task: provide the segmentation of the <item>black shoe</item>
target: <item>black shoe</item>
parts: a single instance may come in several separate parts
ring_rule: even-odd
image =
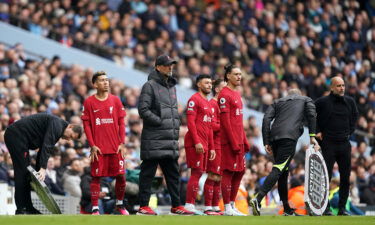
[[[260,210],[261,206],[257,199],[255,198],[253,199],[251,199],[250,202],[250,206],[252,207],[253,215],[256,216],[260,216]]]
[[[17,209],[15,213],[17,215],[35,215],[42,214],[41,212],[33,207],[34,208],[27,208]]]
[[[336,215],[341,216],[350,216],[351,214],[344,209],[339,209],[338,214]]]
[[[286,210],[284,211],[283,216],[303,216],[295,212],[295,209],[294,209],[290,208],[292,209]]]
[[[330,209],[327,208],[323,213],[323,216],[333,216],[333,214],[330,210]]]

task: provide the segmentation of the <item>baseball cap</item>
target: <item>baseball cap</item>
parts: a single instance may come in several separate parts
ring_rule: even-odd
[[[176,64],[177,62],[177,61],[172,59],[170,56],[166,55],[162,55],[158,56],[155,62],[155,66],[161,65],[166,66],[173,65],[171,64]]]

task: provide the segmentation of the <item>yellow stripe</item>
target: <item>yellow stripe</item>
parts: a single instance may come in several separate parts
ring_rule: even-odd
[[[276,166],[276,164],[272,166],[274,167],[280,170],[280,171],[284,171],[283,170],[288,161],[290,157],[290,155],[287,160],[283,163],[282,164],[278,164]]]

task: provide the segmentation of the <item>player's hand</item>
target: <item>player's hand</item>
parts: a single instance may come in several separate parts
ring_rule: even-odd
[[[265,145],[265,149],[268,154],[272,154],[272,149],[271,145]]]
[[[321,141],[322,141],[323,137],[322,133],[320,132],[316,134],[316,138]]]
[[[126,155],[126,150],[127,150],[124,144],[120,144],[118,147],[117,154],[120,153],[121,153],[122,158],[125,159]]]
[[[310,137],[310,144],[314,146],[313,147],[316,152],[319,151],[320,147],[316,139],[314,138],[316,137]]]
[[[40,182],[41,180],[41,182],[45,180],[46,172],[47,171],[43,168],[39,168],[41,169],[37,172],[37,177]]]
[[[199,154],[203,154],[204,153],[204,149],[202,144],[200,143],[199,143],[195,145],[196,153]]]
[[[98,160],[98,154],[102,154],[100,149],[96,146],[92,146],[91,148],[90,155],[91,162],[96,161],[94,160]]]
[[[215,159],[216,157],[216,151],[214,150],[210,150],[210,155],[209,160],[211,161]]]

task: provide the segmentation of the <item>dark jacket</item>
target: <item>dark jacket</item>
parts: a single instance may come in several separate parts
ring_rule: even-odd
[[[289,95],[289,96],[276,100],[267,110],[264,116],[263,121],[262,127],[263,141],[264,145],[269,145],[271,142],[282,139],[289,139],[296,140],[302,135],[303,131],[304,119],[306,119],[308,123],[309,133],[311,134],[315,134],[316,124],[316,115],[315,106],[311,98],[305,96],[295,95]],[[271,123],[273,119],[274,121],[271,129]]]
[[[38,157],[40,161],[37,167],[46,168],[49,157],[54,148],[54,147],[57,142],[62,136],[65,130],[69,123],[58,117],[44,113],[38,113],[21,119],[17,121],[11,125],[7,128],[6,132],[10,138],[13,138],[17,141],[23,143],[25,147],[24,151],[28,151],[30,149],[35,149],[39,148]]]
[[[335,96],[331,93],[330,95],[322,97],[316,100],[315,105],[316,105],[317,117],[317,133],[322,132],[324,133],[333,109],[334,100]],[[348,96],[343,96],[343,101],[344,99],[345,104],[348,108],[350,113],[349,123],[350,135],[353,133],[355,128],[356,122],[358,118],[358,112],[354,99]]]
[[[166,80],[162,74],[154,70],[149,76],[147,82],[143,85],[139,100],[138,108],[140,116],[143,120],[143,128],[141,138],[141,160],[150,159],[156,159],[169,157],[174,158],[178,158],[178,142],[180,121],[177,106],[178,108],[175,86],[177,82],[174,78],[170,77]]]

